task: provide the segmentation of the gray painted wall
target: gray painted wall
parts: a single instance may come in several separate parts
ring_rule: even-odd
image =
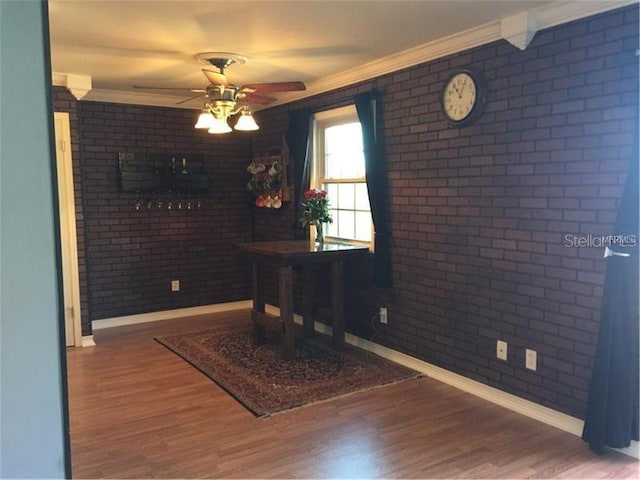
[[[61,351],[59,332],[58,267],[53,192],[51,137],[51,113],[48,99],[50,79],[48,54],[44,41],[45,26],[43,12],[45,4],[35,1],[0,0],[0,289],[0,478],[62,478],[65,474],[65,453]]]

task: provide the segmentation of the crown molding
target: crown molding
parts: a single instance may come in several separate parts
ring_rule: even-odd
[[[577,1],[558,3],[554,3],[545,7],[539,7],[533,10],[538,23],[538,30],[549,28],[566,23],[602,13],[619,8],[639,3],[639,0],[612,0],[610,1]]]
[[[531,12],[522,12],[518,14],[503,18],[501,21],[501,37],[521,50],[525,50],[537,32],[537,20],[535,14]]]
[[[269,108],[364,81],[402,69],[410,67],[503,39],[524,50],[537,31],[633,4],[637,4],[639,0],[615,0],[613,1],[575,1],[563,3],[554,3],[487,23],[374,61],[309,84],[307,90],[299,94],[291,94],[281,95],[278,101],[270,104]],[[508,27],[505,31],[504,20]],[[520,24],[516,29],[515,24]]]
[[[639,0],[588,1],[557,2],[506,17],[424,44],[397,53],[321,79],[310,83],[305,91],[282,94],[278,100],[267,107],[254,108],[255,111],[281,105],[371,79],[400,70],[503,39],[524,50],[538,31],[626,6],[637,4]],[[181,97],[147,93],[102,89],[93,89],[82,98],[88,101],[107,102],[189,109],[193,110],[199,108],[188,104],[175,105],[185,98]],[[66,74],[54,73],[54,86],[56,78],[60,79]]]
[[[77,100],[139,105],[156,106],[160,106],[193,110],[194,107],[182,104],[176,105],[179,102],[183,101],[185,97],[179,96],[174,96],[144,92],[138,92],[92,88],[91,77],[82,75],[70,74],[59,72],[52,72],[52,85],[65,87],[72,93]]]
[[[77,100],[82,100],[92,89],[92,80],[90,76],[86,75],[56,72],[52,72],[52,84],[55,86],[62,86],[67,88]]]
[[[66,87],[66,81],[67,75],[63,73],[57,72],[52,72],[52,82],[53,86],[61,86]]]
[[[443,57],[448,55],[493,42],[502,38],[500,21],[495,21],[476,27],[427,43],[400,52],[324,78],[318,81],[310,83],[305,91],[297,94],[292,93],[281,95],[277,101],[268,106],[271,107],[287,103],[350,85]]]
[[[197,108],[186,104],[178,104],[176,103],[184,101],[184,96],[175,96],[145,92],[125,91],[105,89],[94,89],[83,99],[87,101],[104,102],[113,103],[139,105],[166,107],[193,110]]]

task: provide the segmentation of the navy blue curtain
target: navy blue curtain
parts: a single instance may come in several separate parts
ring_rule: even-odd
[[[638,233],[638,168],[639,158],[637,136],[631,163],[608,252],[605,282],[602,302],[598,341],[594,363],[582,438],[589,443],[589,447],[597,453],[603,453],[605,446],[620,448],[630,446],[630,441],[639,439],[639,352],[638,348],[639,332]]]
[[[310,188],[310,165],[309,156],[310,122],[311,112],[306,109],[290,111],[289,120],[289,124],[286,132],[285,137],[294,165],[294,190],[293,194],[294,210],[294,238],[299,239],[303,239],[307,236],[307,231],[300,228],[299,223],[304,192]]]
[[[378,104],[375,91],[355,95],[354,100],[362,130],[366,175],[366,180],[375,234],[375,250],[373,262],[374,284],[379,287],[387,288],[392,286],[391,245],[389,210],[389,186],[382,134],[383,130],[378,113]]]

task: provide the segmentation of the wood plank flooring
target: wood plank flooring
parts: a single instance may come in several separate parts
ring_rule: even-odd
[[[472,479],[577,478],[639,478],[639,461],[616,452],[601,457],[593,454],[579,438],[507,410],[426,377],[314,405],[259,420],[210,380],[153,340],[154,335],[193,330],[221,321],[249,325],[249,310],[95,331],[96,348],[68,349],[68,358],[73,474],[75,478],[468,478]]]

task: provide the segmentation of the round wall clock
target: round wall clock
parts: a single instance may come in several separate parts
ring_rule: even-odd
[[[442,108],[445,115],[450,124],[457,126],[468,124],[478,118],[482,111],[485,100],[485,93],[486,89],[483,75],[479,71],[470,69],[458,69],[447,80],[444,85],[441,95]]]

